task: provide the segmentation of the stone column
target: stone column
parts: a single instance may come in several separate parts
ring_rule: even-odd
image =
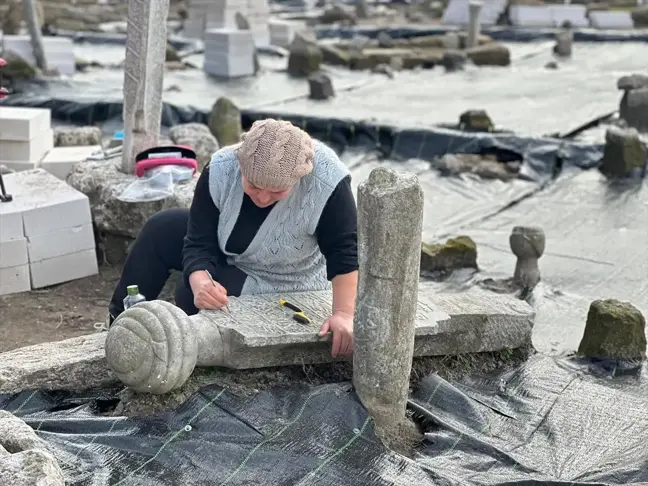
[[[377,431],[389,432],[396,430],[405,418],[414,343],[420,261],[423,212],[423,193],[416,176],[410,173],[400,173],[390,169],[378,168],[372,171],[368,180],[358,188],[358,236],[360,269],[358,295],[354,325],[353,381],[358,396],[375,421]]]
[[[482,2],[479,0],[470,0],[469,3],[469,15],[468,34],[466,44],[466,48],[470,48],[474,47],[478,44],[480,33],[480,15],[482,7]]]
[[[123,102],[124,136],[122,171],[130,174],[134,171],[135,156],[140,152],[157,145],[161,123],[163,79],[167,40],[167,30],[166,26],[170,0],[129,0],[128,9],[128,25],[125,62],[124,67],[124,98]]]

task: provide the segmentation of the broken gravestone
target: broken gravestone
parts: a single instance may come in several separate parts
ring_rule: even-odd
[[[388,447],[406,430],[415,431],[414,426],[405,418],[409,391],[409,381],[415,342],[419,281],[419,270],[421,254],[419,245],[423,218],[423,192],[417,178],[414,174],[379,167],[372,171],[367,181],[358,187],[358,253],[360,265],[358,285],[358,302],[354,320],[353,381],[356,393],[374,421],[377,434]]]
[[[323,72],[317,72],[310,75],[308,79],[309,85],[309,98],[316,100],[325,100],[334,96],[335,94],[331,78]]]
[[[460,114],[459,127],[462,130],[473,131],[492,132],[494,128],[494,124],[485,110],[470,110]]]
[[[295,34],[294,38],[289,49],[289,53],[287,69],[288,74],[293,77],[307,77],[320,70],[321,65],[323,61],[323,54],[322,49],[318,46],[315,38],[310,33],[300,32]]]
[[[279,295],[267,294],[230,298],[229,311],[204,311],[189,317],[177,307],[164,301],[153,301],[141,303],[122,313],[115,321],[108,332],[105,345],[107,365],[121,381],[137,392],[163,394],[180,387],[197,367],[215,366],[236,369],[248,369],[300,364],[332,363],[330,337],[318,335],[322,323],[331,316],[331,291],[320,291]],[[528,346],[532,332],[534,313],[528,304],[511,296],[497,296],[481,291],[445,295],[429,291],[419,291],[416,323],[414,356],[439,356],[515,349]],[[311,324],[301,324],[292,319],[292,314],[278,303],[283,298],[302,309],[312,320]],[[0,361],[0,376],[4,365]]]
[[[222,97],[217,100],[213,106],[209,116],[208,125],[211,132],[216,138],[220,147],[232,145],[240,142],[242,133],[243,132],[241,118],[241,113],[238,107],[228,97]]]
[[[444,244],[432,244],[422,243],[420,271],[424,276],[428,274],[446,274],[455,270],[465,268],[477,269],[477,247],[475,242],[468,236],[461,236],[447,240]]]
[[[588,314],[584,334],[578,349],[578,354],[592,358],[609,358],[619,360],[645,360],[647,342],[645,333],[646,321],[641,312],[631,304],[613,299],[607,300],[597,300],[591,303]]]
[[[187,123],[172,127],[169,132],[169,136],[172,142],[177,145],[184,145],[193,149],[196,154],[198,165],[198,170],[200,173],[210,161],[212,156],[219,148],[218,142],[211,132],[207,125],[200,123]]]
[[[37,436],[34,430],[23,421],[8,412],[0,410],[0,485],[13,486],[65,486],[64,477],[56,459],[48,450],[45,442]]]
[[[632,128],[624,129],[616,127],[612,127],[607,130],[603,156],[599,169],[606,176],[612,178],[620,178],[630,176],[635,170],[645,168],[648,155],[648,151],[645,144],[640,138],[636,129]]]

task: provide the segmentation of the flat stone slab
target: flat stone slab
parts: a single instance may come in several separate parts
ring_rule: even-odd
[[[0,354],[0,394],[9,395],[27,390],[54,390],[99,388],[118,382],[116,378],[108,368],[105,360],[104,345],[107,333],[98,333],[59,341],[33,345]]]
[[[223,311],[203,311],[200,315],[189,318],[198,326],[204,318],[219,327],[223,346],[223,355],[219,362],[222,366],[237,369],[248,369],[287,365],[324,363],[333,361],[330,352],[330,336],[318,337],[321,324],[331,315],[331,293],[327,291],[278,295],[258,295],[230,299],[230,313]],[[519,348],[530,344],[535,313],[527,303],[508,295],[500,295],[478,290],[453,294],[434,294],[422,284],[419,295],[414,356],[438,356],[485,352]],[[107,366],[104,349],[106,333],[98,333],[61,341],[35,345],[0,354],[0,394],[12,394],[27,390],[42,389],[47,390],[84,389],[107,386],[119,382]],[[313,322],[307,326],[292,320],[292,312],[278,304],[281,298],[299,306]]]
[[[329,338],[317,336],[321,325],[331,314],[331,294],[328,290],[280,295],[269,294],[232,298],[229,303],[230,313],[223,311],[201,311],[202,316],[220,328],[225,355],[222,362],[227,367],[241,369],[296,364],[311,364],[331,362]],[[528,345],[531,341],[535,312],[527,303],[509,295],[498,295],[478,290],[453,294],[438,294],[420,288],[416,321],[415,356],[435,356],[497,351],[508,348],[513,349]],[[292,319],[293,312],[279,305],[280,299],[284,299],[300,308],[313,321],[306,326]]]

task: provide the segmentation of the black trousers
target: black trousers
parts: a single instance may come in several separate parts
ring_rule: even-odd
[[[112,318],[116,318],[123,310],[123,300],[127,293],[126,288],[130,285],[138,285],[140,291],[149,301],[157,299],[168,279],[172,270],[182,271],[182,258],[183,240],[186,235],[189,215],[189,210],[182,208],[172,208],[155,213],[145,224],[133,245],[127,258],[119,281],[116,287],[109,305],[109,312]],[[194,306],[192,290],[186,285],[185,278],[180,278],[175,294],[176,305],[189,315],[198,314],[198,309]]]

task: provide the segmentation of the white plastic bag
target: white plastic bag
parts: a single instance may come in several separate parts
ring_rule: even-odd
[[[164,165],[146,171],[143,176],[139,178],[128,186],[118,197],[120,201],[132,203],[141,202],[151,202],[164,199],[173,195],[175,184],[189,180],[193,177],[193,169],[191,168],[178,165]]]

